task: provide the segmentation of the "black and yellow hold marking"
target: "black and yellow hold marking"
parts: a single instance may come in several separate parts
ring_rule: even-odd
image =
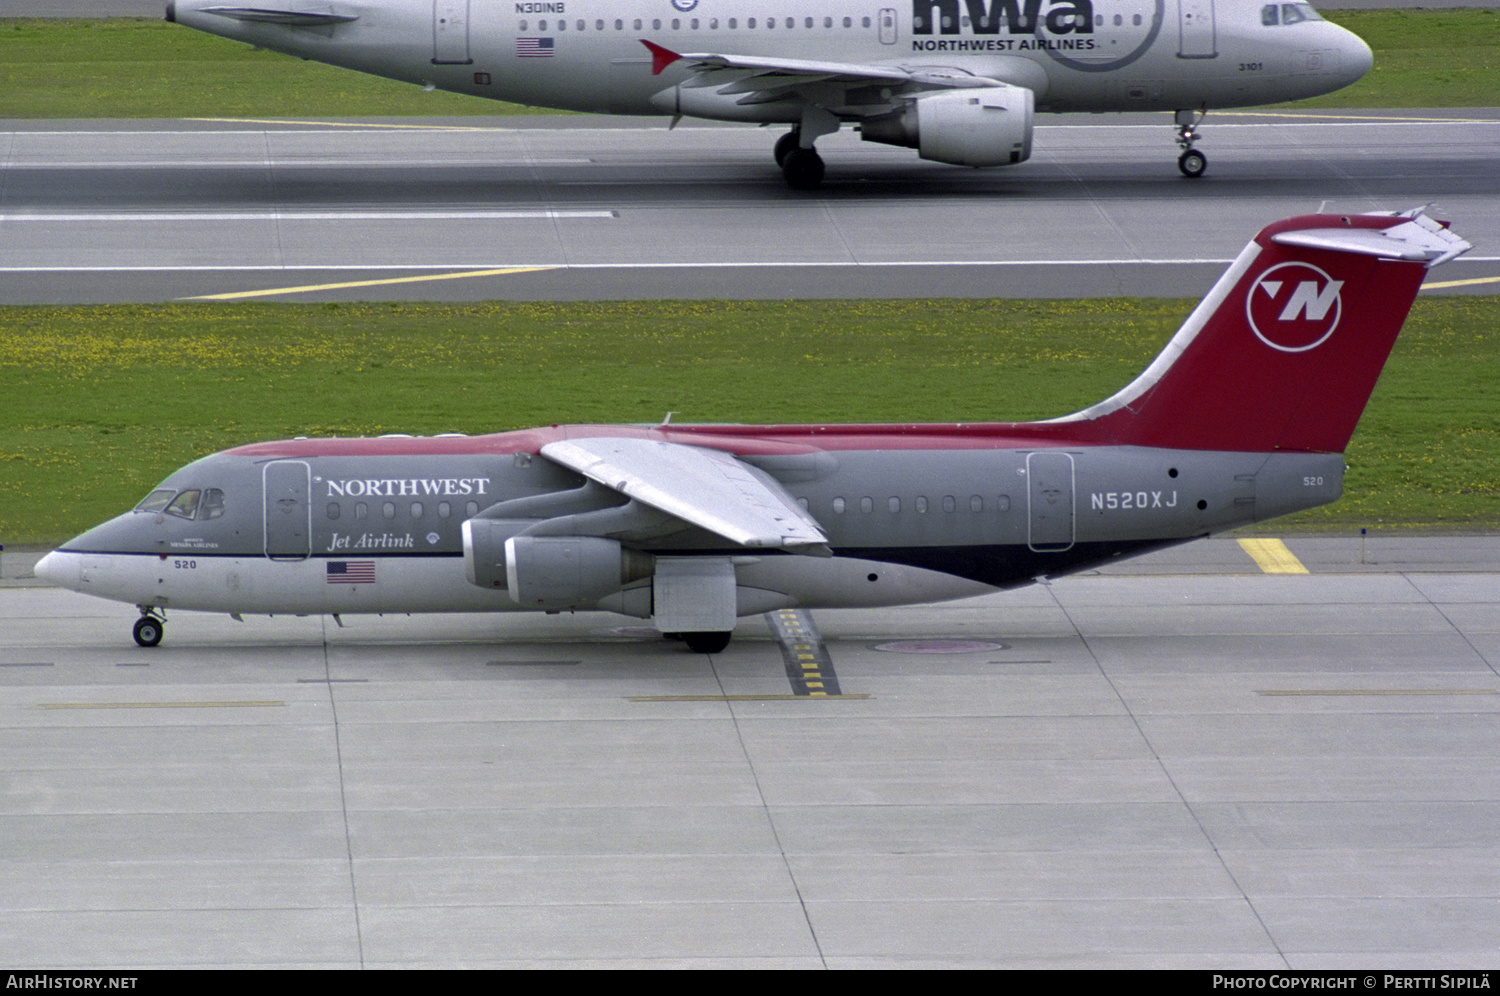
[[[809,614],[802,610],[784,609],[765,614],[775,633],[782,652],[789,681],[796,696],[829,697],[842,695],[830,656]]]

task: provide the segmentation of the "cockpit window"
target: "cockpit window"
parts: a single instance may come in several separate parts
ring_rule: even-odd
[[[1291,25],[1305,21],[1322,20],[1321,16],[1307,3],[1268,4],[1262,8],[1262,22],[1264,26]]]
[[[158,512],[164,509],[176,493],[173,489],[160,489],[152,492],[136,506],[135,511],[140,512]]]
[[[169,514],[188,519],[193,519],[197,511],[201,496],[201,492],[195,489],[182,491],[164,510]]]
[[[161,489],[152,492],[134,509],[138,512],[163,512],[181,518],[207,520],[222,517],[225,512],[224,492],[220,489],[209,488],[205,489],[190,489],[179,492],[171,489]]]

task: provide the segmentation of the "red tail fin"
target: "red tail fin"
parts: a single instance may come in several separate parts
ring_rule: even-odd
[[[1109,442],[1188,449],[1343,452],[1428,269],[1467,250],[1470,245],[1418,211],[1400,215],[1310,215],[1277,222],[1258,234],[1142,376],[1114,396],[1061,421]]]

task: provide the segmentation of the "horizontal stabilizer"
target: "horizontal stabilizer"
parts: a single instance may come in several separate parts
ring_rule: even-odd
[[[280,24],[291,26],[316,26],[358,21],[358,14],[338,14],[327,10],[317,11],[256,7],[228,6],[201,7],[201,12],[247,22]]]
[[[1345,226],[1288,231],[1272,236],[1271,241],[1281,245],[1366,255],[1378,258],[1422,262],[1436,266],[1472,248],[1471,244],[1437,222],[1422,215],[1414,215],[1407,222],[1384,229],[1364,229]]]

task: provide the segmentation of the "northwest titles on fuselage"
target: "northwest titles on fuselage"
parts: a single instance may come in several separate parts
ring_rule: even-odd
[[[438,479],[350,479],[326,481],[326,497],[419,497],[423,496],[452,497],[488,494],[490,478],[442,478]]]

